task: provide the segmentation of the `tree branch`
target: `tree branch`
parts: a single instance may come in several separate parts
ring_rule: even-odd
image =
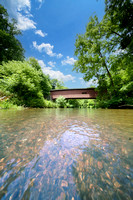
[[[105,67],[111,82],[111,84],[114,88],[114,85],[113,80],[108,68],[106,63],[104,59],[103,62],[103,63]],[[99,51],[100,56],[103,60],[103,56],[100,50]]]
[[[119,36],[120,37],[122,37],[120,34],[112,30],[111,29],[112,33],[113,33]]]

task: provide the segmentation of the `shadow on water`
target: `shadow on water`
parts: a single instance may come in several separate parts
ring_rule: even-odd
[[[23,111],[0,111],[0,198],[3,200],[25,199],[40,200],[61,200],[65,199],[76,200],[119,199],[126,199],[131,200],[133,195],[133,162],[132,158],[133,154],[133,137],[132,133],[133,123],[132,125],[133,114],[131,111],[113,110],[99,110],[77,109],[28,109]]]

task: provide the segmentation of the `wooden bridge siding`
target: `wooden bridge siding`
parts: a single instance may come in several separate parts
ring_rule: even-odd
[[[84,89],[78,90],[80,89],[76,90],[77,89],[73,90],[62,90],[52,91],[50,92],[51,96],[51,99],[55,99],[59,97],[59,96],[63,96],[64,97],[67,99],[95,99],[97,95],[97,92],[93,90],[95,89]],[[84,94],[85,93],[87,94]]]

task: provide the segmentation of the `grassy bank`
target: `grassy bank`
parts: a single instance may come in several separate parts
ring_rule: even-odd
[[[60,96],[55,102],[48,100],[47,100],[43,98],[43,104],[40,104],[40,106],[37,106],[36,101],[37,100],[33,98],[32,100],[32,104],[28,106],[23,104],[24,103],[20,104],[20,102],[15,99],[11,97],[12,98],[5,97],[1,97],[0,104],[0,109],[8,109],[12,108],[17,109],[22,109],[27,107],[32,108],[38,108],[36,107],[43,108],[74,108],[96,108],[97,106],[95,100],[80,100],[76,99],[66,100],[64,97]],[[18,101],[18,105],[17,103]]]
[[[0,109],[20,109],[20,110],[25,108],[22,106],[14,105],[12,102],[5,100],[1,101],[0,102]]]

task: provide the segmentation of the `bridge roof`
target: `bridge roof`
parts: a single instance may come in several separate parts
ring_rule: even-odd
[[[56,89],[50,90],[50,92],[55,91],[67,91],[70,90],[68,91],[77,90],[93,90],[97,88],[76,88],[74,89]]]

